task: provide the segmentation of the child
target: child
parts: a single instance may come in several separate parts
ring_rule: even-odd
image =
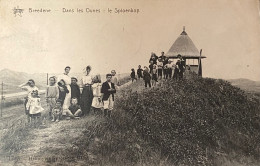
[[[95,114],[100,112],[102,111],[100,111],[103,106],[102,104],[101,97],[101,87],[102,87],[100,75],[96,75],[95,79],[94,77],[92,88],[93,92],[93,97],[94,95],[92,102],[92,107],[94,111]],[[111,81],[111,82],[115,84],[115,83]]]
[[[31,96],[28,100],[28,101],[26,105],[27,110],[29,110],[30,123],[33,119],[36,124],[38,122],[41,116],[41,112],[44,110],[41,106],[41,101],[39,95],[38,97],[38,92],[37,90],[33,90],[31,94]]]
[[[80,102],[80,88],[78,84],[76,83],[78,82],[77,78],[73,77],[71,79],[71,86],[70,84],[71,90],[71,98],[77,98],[78,102],[79,104]]]
[[[132,67],[131,71],[132,71],[130,75],[133,83],[134,80],[137,80],[135,76],[135,71]]]
[[[115,84],[116,88],[118,86],[120,86],[119,80],[118,79],[116,75],[116,71],[114,70],[111,71],[112,77],[112,78],[111,82]],[[100,81],[101,81],[101,80],[100,79]]]
[[[155,86],[157,81],[157,65],[155,64],[153,65],[152,76],[152,85]]]
[[[174,65],[174,71],[173,78],[174,80],[178,80],[179,70],[178,66]]]
[[[145,65],[143,73],[143,78],[145,82],[145,86],[146,88],[148,83],[149,87],[151,87],[151,76],[149,72],[149,70]]]
[[[26,106],[29,98],[31,98],[32,91],[34,90],[38,90],[38,89],[35,85],[35,81],[33,79],[29,79],[31,80],[28,80],[28,82],[18,86],[23,90],[27,91],[28,94],[25,98],[24,105],[25,109],[25,113],[27,117],[28,123],[29,123],[31,118],[30,118],[29,114],[29,110],[26,109]]]
[[[47,105],[49,108],[49,116],[51,119],[52,115],[52,110],[56,104],[56,102],[59,97],[59,88],[54,84],[56,84],[56,80],[55,77],[50,77],[49,80],[50,85],[47,87],[46,92],[46,99]]]
[[[163,71],[164,79],[167,79],[168,71],[168,70],[166,63],[163,67]]]
[[[158,79],[162,79],[163,65],[163,63],[161,58],[159,58],[158,61],[157,65],[158,67]]]
[[[143,78],[143,68],[142,70],[141,65],[139,65],[138,68],[137,72],[138,78],[138,79]]]
[[[59,87],[58,85],[59,91],[59,98],[58,99],[60,100],[62,107],[67,93],[69,93],[69,90],[68,90],[66,85],[65,84],[64,80],[60,80],[59,84],[58,82]]]
[[[171,64],[171,60],[170,62],[169,60],[167,65],[166,63],[167,71],[166,79],[169,78],[173,77],[172,76],[173,65]]]
[[[101,98],[103,102],[104,106],[104,116],[106,116],[110,117],[111,115],[112,109],[113,111],[114,99],[114,95],[116,92],[115,86],[114,83],[111,82],[112,75],[111,74],[107,74],[106,77],[107,81],[102,84],[102,86],[101,90],[102,96]]]
[[[55,107],[52,109],[52,118],[53,116],[52,122],[55,122],[53,121],[59,122],[61,114],[62,114],[62,101],[61,100],[57,100]]]

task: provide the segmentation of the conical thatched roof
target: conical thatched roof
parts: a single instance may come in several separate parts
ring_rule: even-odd
[[[199,51],[196,47],[193,42],[188,35],[185,30],[185,28],[184,27],[183,31],[173,44],[166,55],[171,58],[177,58],[178,53],[179,54],[182,55],[183,58],[188,59],[198,59],[200,55]],[[205,58],[203,55],[201,58]]]

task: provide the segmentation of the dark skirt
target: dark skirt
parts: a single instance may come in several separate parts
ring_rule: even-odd
[[[152,76],[152,80],[158,81],[157,80],[157,74],[153,74]]]
[[[85,87],[84,87],[82,92],[81,99],[81,104],[82,114],[85,115],[89,113],[90,111],[93,98],[93,93],[92,88],[91,86],[87,86]]]
[[[29,111],[26,107],[26,106],[28,102],[28,97],[25,97],[24,108],[25,106],[25,114],[28,115],[29,115]]]

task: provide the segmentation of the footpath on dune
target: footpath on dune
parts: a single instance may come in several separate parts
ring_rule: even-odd
[[[14,137],[19,138],[10,142],[12,150],[10,150],[11,153],[0,154],[2,155],[0,162],[1,165],[41,165],[48,164],[48,162],[55,163],[55,161],[61,161],[65,158],[69,159],[69,155],[65,157],[59,154],[64,149],[75,149],[73,144],[77,138],[81,136],[85,128],[86,123],[91,123],[94,121],[96,123],[103,120],[102,118],[94,115],[90,115],[86,117],[80,119],[68,120],[63,120],[57,123],[53,122],[47,122],[45,127],[34,128],[30,126],[28,132],[28,125],[27,127],[24,119],[22,120],[21,118],[25,118],[25,116],[16,117],[14,115],[17,111],[21,111],[22,107],[20,106],[9,108],[15,111],[9,110],[11,114],[6,117],[9,119],[3,126],[10,123],[10,127],[14,127],[13,131],[14,130],[18,130],[27,134],[25,139],[21,139],[22,134],[16,131],[9,133]],[[132,83],[128,82],[119,87],[119,96],[120,94],[120,90]],[[15,117],[17,119],[11,121],[10,117]],[[77,156],[79,162],[83,156]],[[46,109],[46,103],[42,106]],[[90,158],[91,154],[88,154],[87,158]],[[19,140],[18,147],[15,146]],[[8,144],[4,146],[8,149]],[[15,152],[18,148],[19,152]]]

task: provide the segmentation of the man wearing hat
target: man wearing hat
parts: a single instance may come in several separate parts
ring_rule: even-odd
[[[178,79],[181,79],[179,80],[183,79],[183,73],[185,70],[185,62],[181,55],[179,54],[177,55],[178,59],[176,65],[176,66],[179,70],[178,75]]]

